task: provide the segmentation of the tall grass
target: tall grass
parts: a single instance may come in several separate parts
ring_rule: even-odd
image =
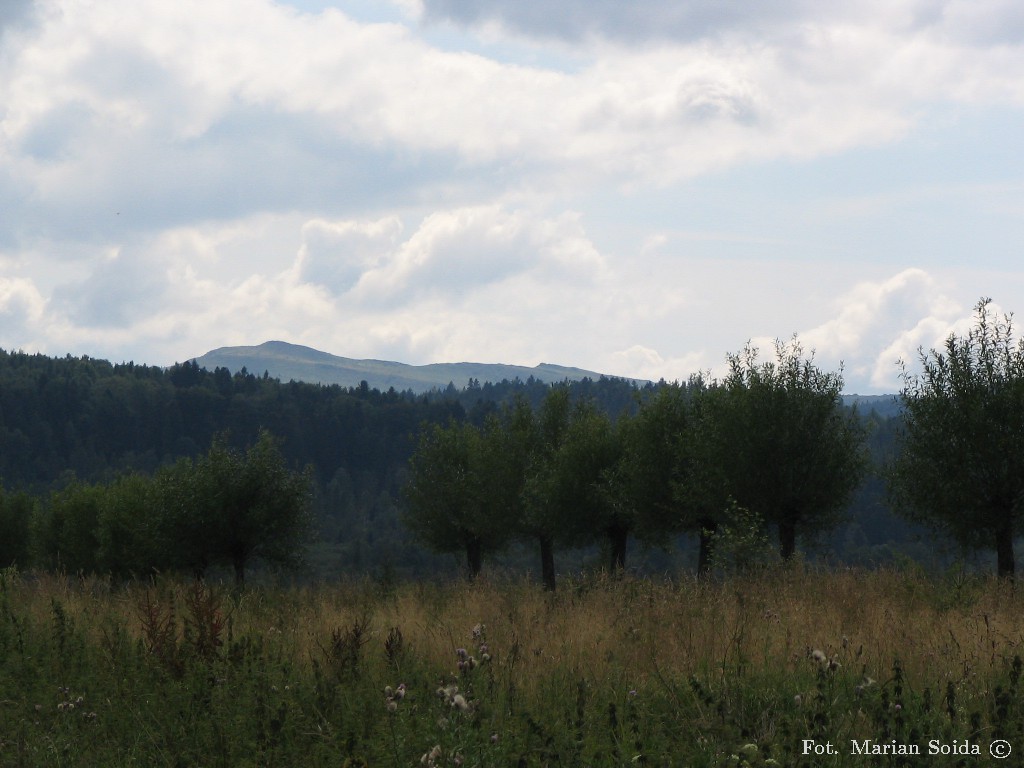
[[[220,586],[167,580],[113,587],[105,580],[0,574],[0,766],[539,766],[900,765],[916,759],[851,755],[850,740],[919,744],[926,754],[928,742],[978,744],[986,758],[989,741],[1002,737],[1024,752],[1020,645],[1024,639],[1024,598],[1011,586],[983,578],[935,581],[910,573],[854,571],[822,574],[786,569],[714,583],[585,577],[567,581],[555,596],[528,582],[449,584],[408,583],[386,588],[367,582],[233,592]],[[804,754],[804,739],[833,743],[838,755]],[[963,756],[928,756],[928,765],[956,765]]]

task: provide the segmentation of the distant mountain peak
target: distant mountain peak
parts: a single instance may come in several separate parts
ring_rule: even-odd
[[[234,373],[244,367],[250,372],[261,374],[265,371],[272,377],[286,381],[290,380],[355,387],[365,380],[370,387],[385,391],[392,387],[399,391],[410,390],[419,393],[435,388],[444,388],[450,383],[462,388],[472,379],[481,383],[533,378],[548,383],[581,380],[585,378],[598,379],[604,374],[573,367],[542,363],[532,367],[504,364],[467,362],[415,365],[383,360],[346,358],[305,346],[278,340],[270,340],[255,346],[235,346],[218,348],[194,359],[197,364],[210,370],[221,367]]]

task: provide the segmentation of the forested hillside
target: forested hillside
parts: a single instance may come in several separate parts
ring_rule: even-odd
[[[350,572],[414,574],[457,567],[454,558],[431,555],[414,543],[400,522],[401,492],[407,478],[409,462],[424,424],[444,425],[453,419],[479,425],[516,396],[537,409],[551,386],[533,379],[486,383],[474,381],[425,394],[280,381],[243,370],[233,375],[223,368],[209,371],[189,362],[169,369],[71,356],[59,358],[0,351],[0,481],[8,492],[25,492],[43,505],[50,494],[75,480],[86,483],[108,482],[127,472],[150,474],[180,458],[201,456],[222,433],[227,446],[240,450],[255,443],[262,429],[273,435],[292,470],[311,469],[318,543],[312,549],[311,566],[322,575]],[[848,511],[851,522],[821,540],[829,559],[876,563],[916,552],[910,527],[894,520],[885,505],[883,483],[872,473]],[[569,384],[572,399],[589,400],[614,419],[621,413],[635,413],[639,398],[657,387],[603,378]],[[630,561],[641,568],[691,567],[695,549],[687,544],[667,553],[658,550],[638,552]],[[872,458],[880,461],[892,447],[894,420],[868,413]],[[564,561],[569,565],[589,556],[583,552]],[[503,562],[518,562],[515,548]]]
[[[41,499],[72,481],[106,482],[125,472],[151,473],[181,457],[195,457],[207,450],[221,432],[236,450],[255,443],[262,428],[274,435],[288,464],[295,469],[312,467],[319,544],[314,551],[314,564],[323,571],[393,568],[400,572],[439,566],[438,561],[412,545],[398,521],[398,501],[407,465],[422,424],[467,419],[477,423],[516,393],[538,403],[549,387],[535,380],[469,385],[420,395],[392,390],[382,392],[364,385],[348,388],[276,380],[242,370],[232,376],[224,367],[209,371],[193,363],[177,364],[169,369],[71,356],[60,358],[0,351],[0,481],[7,491],[22,491]],[[602,379],[579,384],[579,396],[594,397],[612,412],[631,407],[634,387],[623,381]]]

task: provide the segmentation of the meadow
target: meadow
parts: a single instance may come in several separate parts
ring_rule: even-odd
[[[1024,748],[1024,700],[1021,689],[1024,598],[1012,585],[974,576],[927,577],[912,571],[813,572],[796,566],[708,582],[588,575],[565,580],[555,595],[526,580],[384,585],[368,581],[234,590],[227,586],[170,579],[112,585],[108,580],[0,572],[0,766],[733,766],[970,765],[988,761],[990,743],[1004,738],[1015,752],[1002,764],[1019,764]],[[886,748],[888,755],[856,754],[864,748]],[[893,754],[918,745],[921,755]]]

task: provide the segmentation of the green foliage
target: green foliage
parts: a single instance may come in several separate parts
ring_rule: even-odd
[[[173,490],[184,495],[184,501],[175,502],[172,529],[175,539],[186,543],[187,564],[199,573],[210,564],[232,565],[237,583],[243,583],[247,566],[255,557],[269,564],[293,568],[301,564],[301,555],[313,525],[309,512],[310,476],[290,471],[269,432],[261,431],[257,442],[243,453],[229,448],[223,438],[216,439],[209,452],[191,465],[178,465],[178,472],[187,471],[187,477],[176,477]]]
[[[485,439],[481,431],[472,425],[453,421],[444,427],[433,425],[422,432],[420,444],[410,462],[410,476],[404,491],[406,502],[404,521],[418,539],[438,552],[466,552],[469,574],[474,577],[480,572],[483,556],[504,547],[511,534],[508,518],[502,514],[501,505],[491,503],[493,492],[501,487],[501,476],[496,476],[489,471],[500,458],[497,443]]]
[[[526,481],[527,503],[523,531],[564,546],[593,542],[603,536],[615,514],[608,488],[610,473],[618,457],[617,435],[607,415],[596,409],[591,402],[581,400],[572,406],[567,388],[554,389],[542,405],[536,419],[536,435]]]
[[[207,583],[163,580],[110,593],[97,580],[23,578],[0,570],[0,763],[6,766],[185,765],[362,766],[553,765],[836,766],[913,765],[954,766],[986,761],[990,742],[1005,738],[1015,750],[1024,735],[1023,663],[1013,638],[1020,636],[1020,599],[987,582],[985,614],[1000,630],[971,632],[976,611],[934,610],[937,586],[891,575],[875,581],[867,603],[854,601],[842,582],[787,571],[714,583],[671,585],[611,578],[555,597],[515,585],[453,585],[441,595],[442,612],[420,585],[400,586],[405,632],[392,625],[394,604],[351,585],[245,593],[235,601]],[[920,757],[857,755],[850,743],[915,745]],[[837,610],[807,610],[835,592],[840,616],[858,635],[831,637]],[[884,617],[912,612],[912,631],[903,635]],[[805,739],[836,748],[828,758],[807,751]],[[856,595],[870,588],[861,574],[847,580]],[[979,747],[982,759],[949,751]],[[929,754],[933,742],[948,752]]]
[[[173,550],[173,543],[161,539],[158,534],[163,506],[153,479],[137,472],[120,477],[101,489],[102,502],[97,521],[97,536],[96,570],[120,578],[145,575],[171,564],[166,556]]]
[[[866,469],[863,426],[841,405],[842,374],[823,371],[814,364],[813,355],[805,359],[802,346],[795,337],[790,343],[776,342],[775,361],[758,362],[758,350],[748,345],[741,354],[729,355],[729,373],[711,400],[715,464],[724,472],[729,494],[741,505],[778,528],[781,554],[785,560],[794,555],[797,534],[810,535],[833,526],[862,480]]]
[[[104,503],[105,492],[103,487],[74,480],[63,489],[52,494],[35,523],[35,536],[38,561],[51,568],[58,568],[72,573],[96,571],[98,567],[99,533],[100,514]]]
[[[30,529],[35,507],[35,500],[25,492],[11,493],[0,487],[0,569],[15,566],[22,568],[27,567],[31,560]]]
[[[201,575],[209,565],[232,565],[239,582],[243,581],[246,567],[255,558],[274,566],[294,567],[299,564],[313,524],[309,512],[310,476],[289,471],[270,434],[262,432],[258,442],[243,453],[229,448],[219,439],[206,455],[195,461],[184,459],[151,477],[133,472],[108,483],[86,484],[76,480],[51,495],[47,503],[37,510],[30,524],[36,563],[74,573],[104,573],[120,579],[166,570],[185,570]]]
[[[977,304],[975,323],[965,336],[950,335],[943,350],[920,351],[921,374],[912,374],[903,366],[905,418],[899,453],[894,463],[891,487],[894,503],[907,516],[945,530],[967,547],[995,546],[1000,575],[1013,576],[1014,568],[1013,538],[1022,531],[1021,501],[1024,497],[1024,339],[1015,341],[1011,317],[996,317],[987,298]]]
[[[731,575],[745,574],[776,562],[779,555],[772,549],[765,531],[764,522],[758,515],[730,500],[717,527],[709,532],[712,569]]]
[[[679,533],[697,533],[701,540],[697,572],[704,573],[709,566],[710,535],[717,528],[725,503],[726,491],[723,473],[712,452],[715,425],[710,423],[708,404],[712,390],[702,377],[697,376],[685,384],[669,384],[661,386],[649,397],[643,400],[636,418],[624,424],[624,453],[619,475],[621,500],[635,508],[639,535],[647,541],[662,542]]]
[[[608,416],[589,402],[580,401],[574,409],[566,433],[553,458],[552,464],[555,479],[553,494],[561,508],[572,511],[566,527],[577,534],[604,544],[607,548],[609,570],[622,570],[625,566],[627,540],[635,525],[634,506],[623,502],[618,490],[620,482],[618,476],[623,453],[622,429],[627,420],[622,419],[614,426]]]

